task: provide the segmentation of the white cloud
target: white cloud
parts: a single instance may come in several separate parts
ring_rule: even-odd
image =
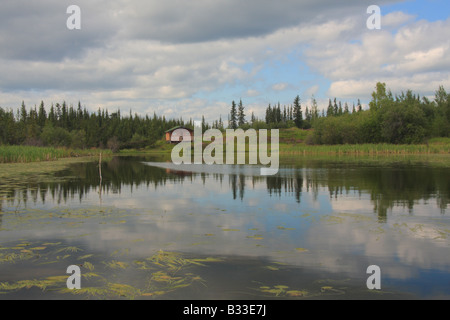
[[[406,23],[411,22],[417,17],[414,15],[410,15],[403,12],[397,11],[388,14],[382,17],[382,28],[394,28]]]
[[[276,91],[281,91],[285,90],[288,86],[288,84],[286,83],[277,83],[272,86],[272,89]]]
[[[290,61],[286,57],[292,54],[320,77],[331,80],[328,96],[355,99],[369,96],[377,81],[384,81],[392,89],[416,89],[427,92],[434,91],[440,84],[449,87],[450,40],[442,36],[449,33],[450,21],[415,21],[413,16],[400,12],[393,12],[383,17],[381,31],[368,30],[365,25],[367,2],[342,1],[338,6],[331,0],[270,2],[249,2],[217,1],[213,4],[202,1],[137,2],[132,6],[119,0],[101,3],[97,8],[84,1],[79,2],[82,12],[82,29],[79,34],[65,31],[66,7],[70,4],[48,1],[39,6],[8,2],[1,4],[0,25],[0,43],[5,50],[0,53],[0,96],[2,107],[17,107],[24,99],[30,106],[43,100],[48,104],[62,100],[73,99],[72,104],[80,101],[95,111],[99,106],[144,112],[175,110],[171,113],[185,118],[205,116],[209,119],[216,119],[219,113],[225,119],[231,99],[240,99],[236,92],[253,101],[247,106],[260,111],[273,99],[261,88],[269,88],[280,94],[291,89],[304,94],[304,100],[324,87],[314,79],[302,81],[295,78],[304,75],[299,71],[291,70],[285,78],[270,79],[276,61]],[[33,30],[18,28],[22,20],[35,26]],[[48,19],[48,24],[36,19],[34,12],[40,13],[43,20]],[[315,97],[320,101],[327,101],[326,97]],[[204,96],[212,97],[217,93],[221,96],[213,99]],[[380,1],[381,4],[395,1]]]
[[[321,73],[332,81],[328,94],[332,97],[368,97],[378,81],[386,82],[387,86],[393,90],[404,91],[408,89],[417,90],[423,95],[432,93],[441,85],[450,86],[449,80],[450,62],[450,39],[437,36],[450,32],[450,19],[443,21],[431,22],[421,21],[415,22],[402,26],[397,32],[393,33],[386,30],[361,32],[360,41],[349,43],[339,38],[330,43],[317,43],[306,51],[308,62]]]
[[[261,94],[260,93],[258,90],[251,89],[248,89],[246,92],[246,95],[249,97],[255,97]]]
[[[450,66],[450,59],[448,55],[449,51],[449,44],[444,44],[444,46],[439,46],[434,48],[414,51],[405,55],[404,60],[395,65],[390,65],[383,69],[394,73],[403,71],[408,72],[428,72],[432,70],[437,70],[448,69]]]
[[[314,85],[310,87],[304,92],[305,97],[310,98],[312,98],[310,97],[316,95],[320,88],[319,85]]]

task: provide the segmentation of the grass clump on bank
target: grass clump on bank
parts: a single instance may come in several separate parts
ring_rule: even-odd
[[[349,144],[336,144],[332,145],[316,144],[311,143],[311,138],[314,134],[314,130],[306,130],[295,128],[280,129],[279,134],[280,155],[327,155],[340,154],[363,155],[384,155],[423,154],[450,154],[450,138],[443,137],[437,138],[432,138],[425,142],[416,144],[401,144],[379,143]],[[171,153],[174,146],[162,139],[155,143],[151,148],[136,150],[121,150],[120,153]],[[223,131],[224,139],[224,145],[226,140],[226,133]],[[269,149],[270,151],[270,130],[269,132]],[[203,147],[209,144],[204,142]]]
[[[380,155],[384,154],[388,155],[391,154],[395,155],[408,154],[450,154],[450,146],[440,146],[428,144],[418,145],[403,145],[381,144],[369,144],[347,145],[315,145],[311,146],[303,144],[299,145],[284,145],[280,144],[280,155],[299,154],[343,154],[366,155]]]
[[[0,146],[0,163],[24,163],[46,161],[52,161],[64,158],[80,157],[87,156],[97,156],[100,152],[103,154],[111,154],[111,150],[85,149],[87,150],[79,149],[47,147],[22,146]]]

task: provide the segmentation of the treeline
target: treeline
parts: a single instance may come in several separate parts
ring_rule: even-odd
[[[363,110],[360,100],[350,106],[347,102],[343,103],[335,98],[329,99],[328,107],[319,111],[317,101],[313,98],[311,104],[303,109],[299,95],[295,97],[292,105],[281,107],[280,103],[271,105],[266,108],[264,120],[258,119],[252,112],[250,121],[245,121],[245,109],[241,100],[237,108],[233,100],[229,117],[229,128],[277,129],[296,127],[302,129],[313,129],[313,133],[308,138],[307,144],[344,144],[377,143],[408,144],[422,142],[431,137],[450,137],[450,96],[441,85],[435,93],[435,98],[432,102],[427,98],[415,94],[410,90],[394,96],[391,91],[386,89],[386,83],[377,83],[376,89],[372,94],[372,99],[367,110]]]
[[[304,112],[299,94],[297,95],[291,105],[281,107],[281,103],[273,104],[269,104],[266,109],[264,118],[260,119],[252,113],[248,122],[245,118],[246,116],[242,101],[240,101],[237,109],[235,101],[232,101],[231,110],[228,119],[228,128],[235,128],[274,129],[279,129],[295,127],[302,129],[311,129],[315,121],[321,117],[327,117],[338,116],[362,111],[362,106],[359,98],[357,106],[353,103],[351,110],[347,102],[343,104],[335,98],[333,103],[329,98],[329,104],[326,110],[319,111],[316,99],[312,97],[311,106],[304,106]],[[223,123],[220,118],[219,122],[214,122],[213,127],[221,128],[219,124]]]
[[[241,99],[237,106],[234,100],[232,103],[230,113],[228,117],[228,128],[234,129],[239,128],[246,129],[250,128],[259,129],[277,129],[293,127],[295,126],[299,128],[307,129],[311,127],[310,123],[314,114],[317,114],[317,103],[315,103],[315,112],[310,113],[307,107],[306,110],[306,120],[303,119],[303,113],[300,98],[298,95],[294,100],[293,105],[280,107],[280,103],[273,105],[269,104],[265,111],[265,118],[262,120],[255,116],[253,112],[250,117],[250,121],[246,121],[245,107],[244,107]],[[213,126],[221,129],[220,125],[218,126],[216,121],[216,127],[213,122]],[[219,122],[221,124],[221,118]]]
[[[372,94],[368,110],[360,110],[356,112],[345,112],[319,118],[313,122],[314,132],[309,142],[313,144],[344,144],[377,143],[406,144],[421,143],[432,137],[450,137],[450,96],[441,85],[435,93],[435,98],[433,102],[426,98],[415,94],[410,90],[394,96],[391,91],[386,89],[386,84],[377,82],[376,89]]]
[[[212,128],[222,129],[228,128],[257,129],[288,128],[314,129],[306,142],[310,144],[340,144],[381,143],[406,144],[422,142],[431,137],[450,137],[450,96],[441,85],[437,91],[433,101],[415,94],[410,90],[394,96],[384,83],[377,83],[368,109],[363,110],[360,101],[351,107],[346,103],[329,99],[328,107],[320,111],[314,98],[309,106],[302,106],[300,97],[296,95],[292,105],[281,107],[280,103],[267,106],[264,119],[259,119],[252,112],[248,121],[242,99],[237,103],[233,100],[228,118],[228,125],[224,124],[221,117],[210,125],[202,115],[202,131]],[[0,145],[20,145],[66,147],[80,149],[96,147],[107,148],[116,151],[122,148],[140,148],[152,146],[155,142],[163,137],[166,130],[176,126],[193,127],[192,119],[185,123],[183,119],[167,119],[163,116],[140,116],[131,112],[122,116],[120,109],[112,113],[102,108],[95,112],[89,112],[78,103],[78,107],[68,106],[65,102],[52,104],[48,112],[42,101],[38,107],[27,108],[24,103],[16,111],[0,108]]]
[[[120,110],[111,113],[107,110],[98,109],[98,112],[89,112],[78,103],[78,107],[68,106],[65,102],[52,104],[48,113],[42,101],[39,107],[27,108],[23,102],[15,114],[12,109],[6,110],[0,107],[0,145],[20,145],[66,147],[81,149],[94,147],[99,148],[109,148],[114,151],[124,148],[140,148],[152,145],[163,136],[165,131],[175,126],[184,124],[183,119],[173,119],[167,120],[164,116],[160,117],[155,114],[151,117],[147,116],[143,117],[130,113],[122,116]]]

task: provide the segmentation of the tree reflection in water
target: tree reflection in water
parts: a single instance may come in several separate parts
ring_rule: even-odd
[[[204,172],[196,173],[158,168],[148,164],[154,159],[146,157],[114,157],[102,163],[102,182],[100,185],[98,165],[96,161],[71,164],[67,169],[55,173],[52,178],[45,181],[24,181],[12,185],[4,184],[0,185],[1,196],[0,207],[14,207],[50,201],[56,204],[64,203],[69,199],[78,199],[81,203],[87,195],[95,192],[101,194],[120,194],[123,188],[128,188],[132,194],[134,188],[144,186],[149,189],[163,188],[168,182],[172,184],[192,182],[200,178],[204,185],[206,179],[210,178],[220,184],[228,180],[233,200],[244,200],[246,188],[253,188],[264,183],[269,196],[278,197],[294,197],[296,202],[301,204],[302,192],[310,193],[313,199],[317,199],[320,190],[328,190],[330,199],[337,199],[341,196],[349,193],[368,194],[373,205],[373,210],[377,213],[380,222],[386,221],[388,211],[397,205],[412,211],[415,204],[419,201],[427,202],[435,200],[443,215],[450,201],[450,181],[447,168],[421,165],[393,165],[387,166],[365,165],[356,165],[352,163],[331,164],[324,161],[311,162],[305,165],[294,165],[282,167],[277,176],[266,176]]]

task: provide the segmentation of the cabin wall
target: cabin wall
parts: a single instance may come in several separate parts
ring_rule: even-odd
[[[173,132],[167,132],[166,135],[166,140],[167,142],[176,143],[183,141],[187,141],[192,142],[194,134],[193,131],[189,131],[189,135],[184,136],[180,136],[178,133],[174,135]],[[184,130],[186,130],[185,128]]]

